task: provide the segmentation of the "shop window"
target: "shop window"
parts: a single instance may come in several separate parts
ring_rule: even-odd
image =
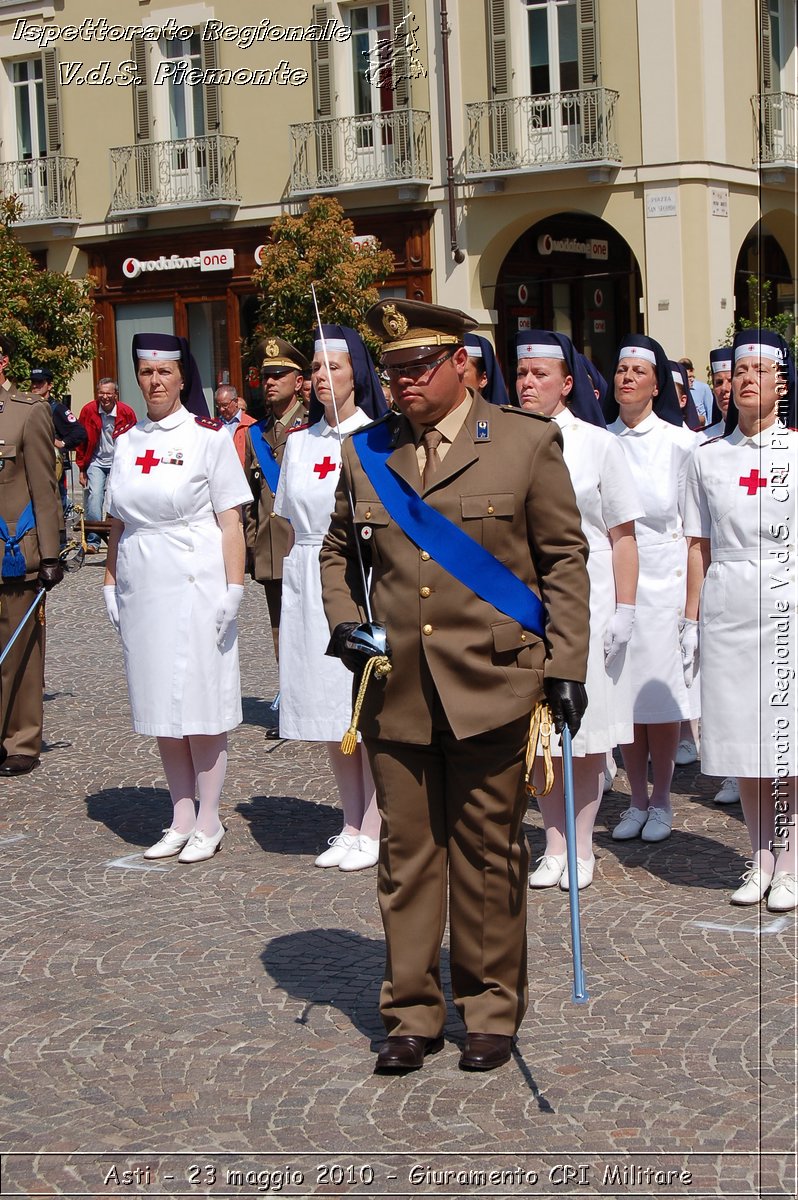
[[[136,333],[174,334],[174,314],[172,301],[162,301],[117,305],[115,311],[117,375],[121,399],[133,408],[139,417],[145,416],[146,407],[136,379],[135,369],[132,360],[132,340]]]

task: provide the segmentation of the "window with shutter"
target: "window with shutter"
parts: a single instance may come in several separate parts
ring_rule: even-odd
[[[58,55],[54,47],[43,51],[42,55],[47,148],[48,154],[59,154],[62,149],[62,131],[58,75]]]
[[[134,114],[134,134],[136,142],[149,141],[151,136],[151,126],[149,84],[149,43],[140,35],[135,35],[132,41],[131,57],[135,64],[135,71],[136,79],[142,81],[134,83],[132,91]]]
[[[489,80],[490,99],[496,101],[509,101],[510,85],[508,23],[507,0],[487,0],[486,7]],[[491,159],[507,160],[512,154],[512,124],[508,105],[498,104],[492,107],[490,114],[489,142]]]
[[[332,126],[326,121],[333,116],[334,93],[333,63],[330,42],[318,40],[311,43],[312,53],[312,74],[315,116],[317,121],[315,141],[317,174],[322,179],[325,174],[332,177],[335,167],[335,144]],[[323,27],[331,15],[331,4],[313,4],[312,15],[312,25]]]

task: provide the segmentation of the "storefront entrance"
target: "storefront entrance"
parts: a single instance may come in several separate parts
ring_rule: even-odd
[[[510,382],[515,374],[515,336],[519,329],[542,328],[566,334],[605,374],[611,369],[620,336],[639,330],[639,301],[642,294],[640,275],[634,255],[626,242],[612,227],[597,218],[575,213],[563,213],[543,220],[525,232],[511,248],[499,272],[496,293],[498,317],[497,350]]]

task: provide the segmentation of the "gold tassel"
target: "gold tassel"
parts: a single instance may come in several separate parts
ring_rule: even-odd
[[[45,598],[43,597],[37,609],[36,615],[39,622],[43,627],[46,623],[45,612]]]
[[[550,744],[553,725],[552,715],[548,705],[540,700],[532,711],[526,754],[525,785],[527,794],[532,797],[545,796],[551,792],[554,782],[554,774]],[[541,791],[536,790],[531,781],[534,770],[539,741],[543,760],[544,774],[544,785]]]
[[[380,655],[369,658],[365,665],[354,706],[350,725],[343,737],[340,746],[342,753],[352,756],[357,746],[357,727],[367,686],[373,672],[377,678],[382,678],[392,670],[392,665],[387,656]]]

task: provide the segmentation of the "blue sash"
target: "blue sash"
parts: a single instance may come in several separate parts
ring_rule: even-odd
[[[30,501],[17,520],[15,534],[11,536],[6,522],[0,516],[0,539],[6,542],[0,573],[4,579],[24,578],[26,571],[26,561],[19,547],[19,543],[26,533],[35,527],[35,519],[32,503]]]
[[[280,475],[280,466],[275,457],[274,452],[264,437],[260,425],[256,423],[248,427],[253,448],[264,477],[271,491],[276,494]]]
[[[425,502],[405,481],[391,471],[386,460],[394,448],[391,444],[391,431],[387,422],[381,422],[351,436],[353,447],[368,478],[388,513],[412,542],[429,553],[431,557],[455,578],[478,596],[518,622],[523,628],[543,637],[546,611],[539,599],[521,580],[460,528]]]

